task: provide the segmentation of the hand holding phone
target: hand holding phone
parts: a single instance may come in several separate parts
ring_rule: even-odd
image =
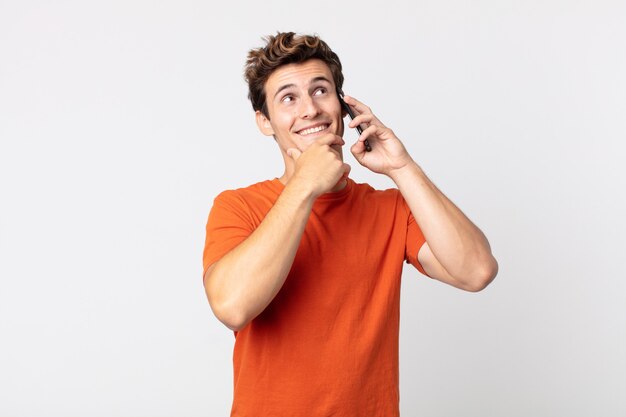
[[[342,107],[347,113],[352,121],[355,117],[354,113],[350,107],[343,99],[344,95],[343,91],[339,88],[337,88],[337,94]],[[372,149],[367,139],[364,142],[365,148],[367,152],[370,152]],[[363,131],[359,124],[358,126],[357,124],[356,129],[360,136],[363,132]]]

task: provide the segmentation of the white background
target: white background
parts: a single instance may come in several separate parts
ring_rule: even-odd
[[[403,416],[626,416],[626,336],[625,197],[626,81],[626,4],[621,1],[410,1],[402,2],[324,1],[300,3],[284,0],[221,4],[204,1],[0,1],[0,416],[223,416],[229,413],[232,396],[231,354],[234,336],[212,316],[200,281],[205,222],[214,197],[221,191],[281,175],[283,165],[273,140],[257,132],[242,75],[247,50],[261,45],[261,36],[287,30],[320,34],[343,59],[346,93],[363,100],[400,137],[434,182],[484,230],[500,263],[499,277],[485,291],[472,295],[433,281],[407,267],[403,279],[401,327],[401,408]],[[354,180],[388,188],[392,183],[364,170],[348,155]],[[345,135],[350,144],[357,136],[352,130]]]

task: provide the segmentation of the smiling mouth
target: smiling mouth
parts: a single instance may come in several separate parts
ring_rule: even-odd
[[[320,132],[328,128],[330,124],[324,124],[318,126],[305,129],[302,130],[297,132],[298,135],[304,136]]]

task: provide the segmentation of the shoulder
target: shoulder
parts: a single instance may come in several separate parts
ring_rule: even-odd
[[[244,203],[248,202],[253,204],[255,201],[262,200],[275,200],[280,195],[282,184],[275,178],[274,180],[266,180],[245,187],[225,190],[218,194],[215,200],[216,203],[221,202]]]
[[[410,210],[401,193],[397,188],[377,189],[366,183],[355,183],[353,186],[354,191],[352,200],[353,206],[360,206],[366,208],[369,213],[384,216],[388,216],[402,218],[408,218],[410,215]]]
[[[252,227],[257,226],[275,203],[282,190],[282,185],[279,180],[275,179],[260,182],[241,188],[226,190],[221,192],[214,200],[211,212],[215,217],[221,218],[242,219]]]
[[[354,196],[359,199],[365,199],[369,200],[378,201],[382,203],[388,203],[397,204],[401,199],[402,201],[402,196],[398,189],[394,188],[384,189],[377,189],[369,184],[365,183],[356,183],[356,181],[353,185],[354,189]]]

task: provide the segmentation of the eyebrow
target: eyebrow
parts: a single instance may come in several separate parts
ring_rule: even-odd
[[[295,87],[295,84],[291,83],[280,86],[274,95],[274,99],[280,92],[286,89],[293,87]],[[330,80],[324,76],[317,76],[311,80],[311,84],[319,81],[324,81],[330,83]]]

